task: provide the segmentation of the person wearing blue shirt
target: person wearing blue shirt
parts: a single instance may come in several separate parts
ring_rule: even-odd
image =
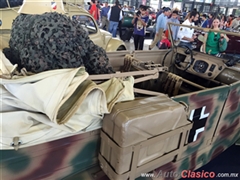
[[[208,24],[207,14],[206,16],[206,14],[203,14],[201,18],[202,20],[201,27],[206,28],[207,28]]]
[[[107,30],[108,30],[109,22],[108,18],[108,14],[110,7],[109,5],[108,7],[108,2],[106,2],[105,5],[101,10],[101,15],[102,23],[101,28]]]
[[[182,14],[184,19],[185,19],[188,13],[187,13],[185,9]]]
[[[146,26],[148,22],[149,18],[150,17],[146,14],[147,6],[141,5],[140,8],[140,12],[142,12],[138,15],[135,14],[133,20],[132,18],[132,23],[134,26],[134,42],[135,50],[143,50],[144,41],[146,29]]]
[[[171,25],[170,26],[173,40],[176,41],[178,40],[178,36],[179,26]],[[178,11],[173,11],[170,19],[167,20],[167,22],[171,22],[173,23],[180,24],[179,20],[178,19]],[[168,27],[167,28],[168,30]]]
[[[166,30],[167,24],[167,19],[168,17],[171,13],[171,9],[167,7],[168,8],[164,8],[163,13],[158,16],[156,24],[156,33],[154,39],[151,44],[150,46],[149,44],[149,50],[150,50],[160,41],[162,37],[162,33]]]
[[[157,19],[159,15],[163,13],[163,10],[166,8],[164,7],[159,11],[158,11],[156,15],[156,19]]]

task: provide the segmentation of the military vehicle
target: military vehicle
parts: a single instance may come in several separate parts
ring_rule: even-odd
[[[11,28],[13,20],[17,17],[19,13],[28,14],[41,14],[45,12],[57,12],[63,14],[65,14],[71,18],[77,19],[81,25],[85,27],[86,33],[88,33],[91,40],[96,44],[101,47],[107,51],[126,50],[125,43],[117,38],[113,38],[110,33],[99,28],[96,22],[92,16],[83,8],[85,6],[79,6],[84,3],[81,1],[68,0],[64,1],[60,0],[52,1],[48,0],[44,1],[37,0],[31,1],[25,1],[19,0],[15,1],[7,0],[2,2],[0,17],[1,22],[0,23],[0,28],[1,34],[5,33],[5,36],[9,35]]]
[[[116,73],[99,75],[88,75],[83,68],[67,69],[62,69],[33,74],[26,72],[14,72],[15,66],[9,63],[2,53],[1,58],[1,103],[2,107],[1,116],[1,178],[6,179],[101,179],[134,179],[141,176],[141,179],[178,179],[182,177],[217,177],[214,172],[207,172],[195,173],[194,170],[206,164],[233,144],[240,143],[240,63],[236,60],[230,64],[228,60],[198,52],[185,47],[180,47],[173,45],[172,49],[153,51],[129,51],[107,52],[110,62]]]

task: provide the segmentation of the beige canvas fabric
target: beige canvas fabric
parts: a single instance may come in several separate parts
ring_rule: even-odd
[[[131,75],[130,77],[128,77],[124,80],[119,79],[115,78],[110,79],[110,80],[103,83],[99,85],[105,92],[106,94],[108,107],[108,111],[111,112],[113,107],[115,104],[115,103],[124,101],[133,100],[134,98],[134,90],[133,92],[134,79]]]
[[[0,43],[0,48],[1,50],[5,48],[9,47],[9,43],[10,35],[8,34],[1,34]]]
[[[0,66],[0,77],[3,78],[11,78],[11,73],[16,69],[17,65],[13,66],[15,65],[12,65],[2,52],[0,49],[0,59],[1,57]]]
[[[133,78],[128,78],[123,80],[114,78],[100,85],[95,84],[94,82],[88,79],[88,74],[83,67],[72,69],[62,69],[47,71],[29,76],[12,76],[10,72],[12,67],[8,60],[2,54],[1,59],[2,66],[0,68],[2,74],[10,74],[0,80],[0,92],[1,96],[0,101],[0,122],[0,145],[2,149],[11,149],[11,143],[14,137],[19,137],[22,143],[22,147],[30,146],[37,143],[41,143],[56,139],[61,138],[101,127],[101,121],[105,113],[110,113],[112,105],[120,101],[134,99],[133,90]]]

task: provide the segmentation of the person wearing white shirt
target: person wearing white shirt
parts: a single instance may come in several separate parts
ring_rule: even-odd
[[[121,10],[125,11],[129,11],[128,7],[126,6],[128,5],[124,5],[123,9]]]
[[[239,27],[240,23],[240,16],[236,18],[232,21],[232,22],[230,26],[230,28],[235,29],[237,29]]]
[[[178,37],[180,40],[179,46],[186,46],[190,48],[191,50],[192,48],[192,47],[191,43],[194,42],[194,41],[196,37],[194,34],[194,30],[193,28],[181,27],[181,25],[178,33]],[[188,19],[187,19],[182,23],[183,25],[194,26],[194,21],[197,21],[199,17],[199,13],[196,11],[192,11],[189,16]]]

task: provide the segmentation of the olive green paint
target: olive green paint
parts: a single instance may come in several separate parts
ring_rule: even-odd
[[[1,150],[1,157],[0,162],[2,167],[6,167],[7,170],[14,173],[19,173],[27,169],[30,164],[31,160],[31,156],[30,158],[26,153],[21,151],[22,150],[15,151],[17,150]]]

